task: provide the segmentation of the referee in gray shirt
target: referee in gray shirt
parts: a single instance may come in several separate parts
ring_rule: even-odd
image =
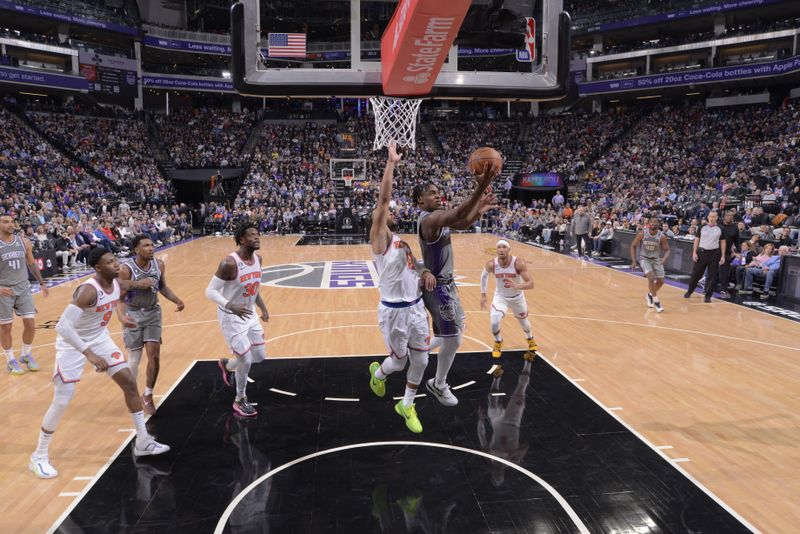
[[[683,297],[690,298],[695,290],[704,272],[708,271],[705,283],[705,302],[711,302],[712,296],[717,284],[719,265],[724,264],[726,241],[721,238],[722,233],[720,227],[717,223],[719,216],[717,210],[709,212],[707,224],[701,227],[698,237],[694,239],[693,254],[694,266],[687,291]]]

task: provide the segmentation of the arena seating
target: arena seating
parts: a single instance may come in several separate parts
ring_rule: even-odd
[[[51,138],[59,142],[72,152],[78,160],[107,178],[121,188],[127,198],[145,202],[158,202],[171,200],[173,196],[171,185],[164,179],[151,155],[148,146],[147,129],[143,121],[135,117],[117,118],[102,118],[61,113],[28,112],[28,117]]]
[[[95,178],[76,160],[71,160],[60,152],[46,139],[37,134],[12,113],[5,109],[0,109],[0,114],[4,127],[0,135],[0,195],[3,199],[0,212],[14,214],[21,229],[34,245],[34,252],[50,249],[66,253],[60,257],[59,267],[64,271],[82,268],[88,250],[101,244],[123,256],[127,255],[131,236],[140,233],[151,235],[158,246],[191,236],[191,227],[188,208],[184,205],[129,204],[112,183]],[[77,139],[79,132],[72,130],[73,138]]]
[[[157,115],[156,122],[165,148],[169,153],[176,168],[222,168],[243,166],[246,162],[241,153],[249,135],[258,118],[258,113],[252,112],[233,113],[232,111],[212,108],[206,108],[195,110],[176,110],[167,115]]]

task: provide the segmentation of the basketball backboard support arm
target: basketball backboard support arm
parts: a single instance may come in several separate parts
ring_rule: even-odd
[[[231,6],[232,82],[238,93],[252,96],[294,98],[365,97],[382,95],[381,71],[372,69],[261,69],[259,52],[261,36],[259,0],[240,0]],[[446,99],[461,99],[535,101],[560,99],[566,94],[569,70],[570,48],[570,16],[561,10],[562,0],[549,0],[543,3],[544,30],[542,36],[542,62],[536,72],[475,72],[444,69],[439,73],[432,91],[423,98]]]

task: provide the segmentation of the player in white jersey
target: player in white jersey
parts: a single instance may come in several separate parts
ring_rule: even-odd
[[[106,372],[122,390],[136,429],[136,438],[133,450],[135,456],[155,455],[165,453],[171,449],[167,446],[159,443],[147,432],[141,398],[138,393],[135,380],[129,369],[123,353],[110,337],[107,326],[119,301],[120,287],[116,279],[119,275],[119,263],[112,253],[101,247],[96,247],[89,255],[87,264],[95,269],[96,274],[77,288],[70,303],[62,314],[56,326],[56,362],[53,379],[55,387],[53,400],[44,417],[37,448],[30,458],[29,468],[38,478],[54,478],[58,474],[49,461],[49,443],[74,393],[76,383],[80,381],[86,361],[92,364],[97,372]],[[118,317],[124,326],[136,327],[128,316]],[[141,281],[143,288],[147,281]],[[135,288],[139,285],[128,285]]]
[[[496,245],[497,257],[487,262],[481,276],[481,297],[480,304],[482,310],[486,309],[488,281],[489,277],[495,275],[496,285],[490,313],[491,330],[494,337],[494,343],[492,354],[493,358],[500,358],[503,344],[500,327],[501,321],[509,309],[518,320],[527,338],[528,348],[526,359],[532,359],[534,354],[538,347],[533,337],[531,324],[528,318],[528,308],[523,291],[534,287],[534,282],[523,259],[511,255],[511,249],[509,243],[505,240],[499,240]]]
[[[436,279],[429,271],[418,265],[408,244],[393,232],[397,229],[397,222],[390,210],[394,166],[402,157],[397,153],[395,143],[391,142],[388,147],[388,158],[380,186],[378,202],[372,214],[372,223],[370,231],[370,242],[379,280],[380,302],[378,308],[378,320],[389,354],[382,363],[374,362],[369,366],[371,390],[379,397],[385,396],[385,380],[390,373],[403,370],[410,361],[404,397],[395,406],[395,410],[405,421],[407,428],[417,434],[423,429],[416,413],[414,398],[427,366],[430,336],[427,315],[422,298],[420,275],[428,291],[435,289]]]
[[[266,359],[264,331],[255,312],[255,307],[259,308],[262,321],[267,322],[269,318],[269,313],[259,291],[262,274],[260,257],[255,253],[260,247],[260,235],[257,227],[246,222],[235,231],[234,238],[239,248],[221,261],[215,274],[205,292],[207,298],[218,305],[217,315],[220,327],[234,358],[223,358],[218,361],[224,383],[231,387],[235,379],[236,396],[232,409],[241,416],[248,417],[258,415],[255,407],[247,401],[246,392],[247,379],[251,365]]]

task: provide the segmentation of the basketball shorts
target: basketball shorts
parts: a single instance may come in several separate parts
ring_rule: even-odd
[[[123,328],[123,339],[126,348],[130,350],[139,350],[148,342],[152,342],[161,343],[162,331],[162,313],[160,305],[152,308],[128,308],[127,313],[137,324],[137,328]]]
[[[662,263],[660,258],[656,258],[656,259],[641,257],[639,261],[645,275],[651,272],[655,273],[656,278],[665,278],[665,271]]]
[[[510,309],[515,318],[523,319],[528,316],[528,308],[524,293],[520,293],[513,297],[505,297],[496,293],[495,294],[492,303],[492,308],[500,312],[505,316]]]
[[[428,316],[421,301],[413,305],[402,308],[389,307],[379,303],[378,312],[378,323],[390,354],[401,359],[407,355],[409,349],[426,353],[429,349],[430,335],[428,323]]]
[[[423,300],[427,309],[431,315],[434,335],[438,337],[450,337],[457,336],[462,331],[464,326],[464,313],[457,290],[455,282],[451,282],[446,284],[437,285],[434,291],[431,292],[423,291]]]
[[[27,280],[11,287],[13,294],[12,296],[0,296],[0,324],[7,324],[12,322],[14,313],[19,317],[28,318],[32,318],[36,312],[32,295],[30,283]]]
[[[264,331],[259,318],[255,312],[249,318],[245,319],[239,317],[231,313],[223,311],[218,308],[217,312],[219,324],[228,346],[232,353],[238,356],[242,356],[250,350],[252,346],[259,346],[265,344]]]
[[[85,355],[66,343],[56,341],[56,363],[53,376],[59,376],[64,383],[76,382],[80,380],[87,360]],[[112,376],[122,369],[129,368],[124,353],[116,344],[108,334],[88,343],[94,353],[105,360],[108,365],[107,374]]]

